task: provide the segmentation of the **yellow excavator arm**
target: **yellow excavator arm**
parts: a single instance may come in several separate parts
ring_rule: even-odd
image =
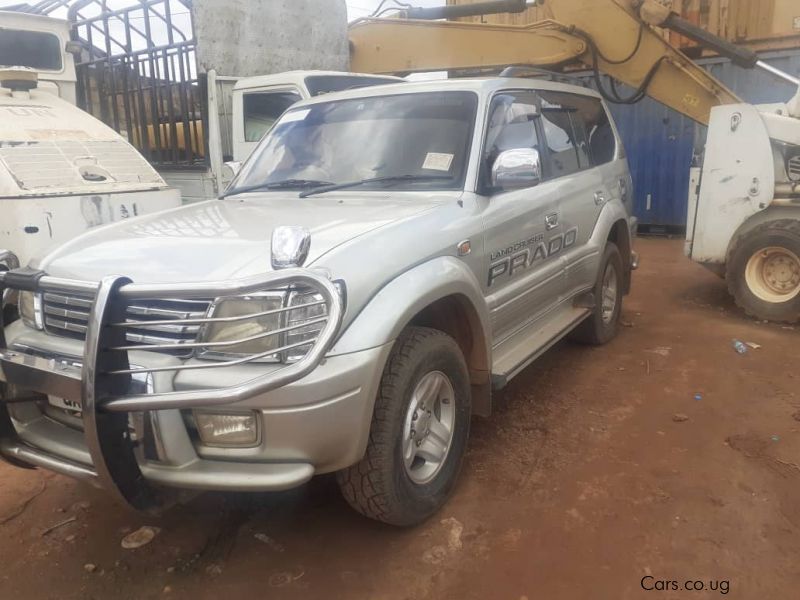
[[[519,26],[406,18],[372,18],[358,20],[350,26],[351,69],[358,72],[387,73],[477,69],[518,65],[552,68],[581,63],[598,73],[603,73],[634,88],[634,93],[627,96],[612,85],[604,87],[604,95],[611,100],[632,103],[646,95],[703,124],[708,124],[711,108],[718,105],[742,102],[737,96],[667,41],[655,27],[679,21],[674,14],[651,0],[548,0],[546,5],[555,19]]]

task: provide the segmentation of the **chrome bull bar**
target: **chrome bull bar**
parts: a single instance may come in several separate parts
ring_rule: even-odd
[[[0,295],[9,290],[59,294],[72,293],[94,296],[87,327],[82,360],[80,368],[8,348],[0,314],[0,373],[7,382],[22,389],[80,400],[85,440],[93,463],[92,478],[122,501],[142,511],[160,505],[160,491],[145,481],[137,461],[127,413],[169,409],[183,409],[232,404],[286,385],[307,375],[317,367],[333,344],[342,322],[345,304],[335,285],[325,277],[306,269],[288,269],[236,281],[188,284],[137,284],[122,276],[105,277],[99,285],[54,277],[27,269],[0,272]],[[130,350],[158,350],[170,345],[135,347],[126,342],[126,329],[129,323],[125,308],[134,300],[158,298],[176,298],[188,300],[245,296],[269,290],[292,288],[297,286],[312,290],[321,297],[327,308],[326,316],[270,332],[266,335],[280,334],[303,326],[322,325],[313,342],[294,343],[232,360],[204,361],[200,364],[182,364],[171,367],[132,367],[127,356]],[[165,371],[218,368],[256,361],[297,346],[311,344],[309,351],[298,360],[234,386],[219,388],[144,394],[130,394],[132,375]],[[27,400],[7,397],[0,404],[0,450],[5,458],[21,466],[35,464],[70,474],[76,465],[26,446],[16,437],[7,403]],[[135,322],[136,327],[162,326],[170,320]],[[305,308],[307,304],[273,311],[283,312]],[[214,322],[212,315],[195,321]],[[25,460],[26,454],[37,455],[37,460]],[[196,343],[181,346],[200,347],[209,344]]]
[[[0,249],[0,272],[10,271],[18,268],[20,264],[18,257],[11,251]],[[12,296],[13,290],[8,289],[0,293],[0,310],[13,300]]]

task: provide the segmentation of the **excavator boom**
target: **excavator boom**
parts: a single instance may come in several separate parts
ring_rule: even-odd
[[[634,103],[646,95],[701,123],[707,124],[713,106],[742,102],[737,96],[667,41],[652,24],[667,24],[670,14],[651,2],[636,0],[548,0],[546,6],[555,19],[521,26],[430,20],[415,18],[370,18],[357,21],[350,27],[351,69],[358,72],[389,73],[494,68],[512,65],[526,65],[551,68],[581,64],[594,70],[601,92],[611,102]],[[626,96],[612,85],[607,87],[599,77],[601,72],[634,88],[634,93]],[[434,17],[447,16],[441,9]]]

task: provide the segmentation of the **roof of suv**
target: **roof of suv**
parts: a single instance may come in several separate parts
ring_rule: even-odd
[[[444,91],[473,91],[482,95],[487,95],[497,90],[508,89],[522,89],[558,91],[575,93],[600,98],[599,94],[592,89],[569,84],[538,79],[493,77],[489,78],[454,79],[413,82],[408,82],[400,87],[393,85],[380,85],[337,92],[298,102],[295,107],[327,102],[334,100],[363,98],[384,95],[389,95]]]

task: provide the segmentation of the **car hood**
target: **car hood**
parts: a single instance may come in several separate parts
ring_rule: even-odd
[[[446,199],[420,193],[388,195],[374,193],[352,196],[336,194],[300,199],[296,196],[271,193],[203,202],[114,224],[93,230],[60,247],[34,265],[53,276],[97,282],[107,275],[124,275],[139,283],[158,283],[220,281],[263,273],[271,270],[271,234],[277,226],[304,226],[311,232],[311,245],[306,267],[339,245],[374,230],[429,210]]]

